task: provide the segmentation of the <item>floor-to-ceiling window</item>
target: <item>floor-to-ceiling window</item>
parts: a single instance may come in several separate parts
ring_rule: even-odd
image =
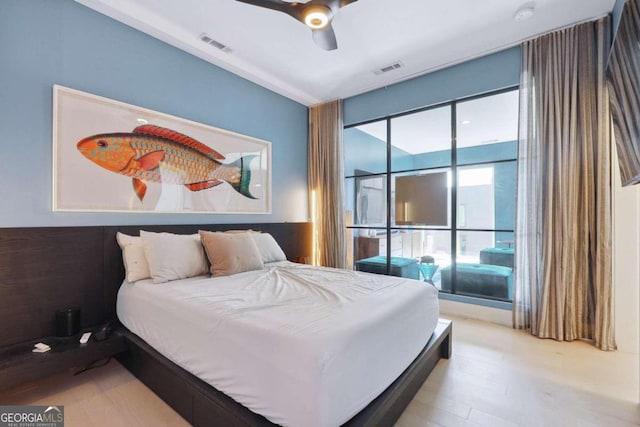
[[[414,278],[431,283],[443,292],[509,301],[512,297],[516,179],[518,112],[518,90],[512,89],[466,99],[347,127],[344,132],[345,196],[349,265],[356,270]]]

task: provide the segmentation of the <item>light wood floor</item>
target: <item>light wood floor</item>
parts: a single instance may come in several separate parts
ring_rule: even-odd
[[[432,426],[481,426],[492,427],[513,426],[550,427],[583,426],[611,427],[640,425],[638,355],[619,352],[603,352],[584,342],[562,343],[534,338],[527,333],[480,321],[453,318],[453,355],[449,361],[440,361],[397,423],[398,427]]]
[[[590,426],[607,427],[640,425],[640,410],[638,406],[638,356],[619,352],[600,352],[587,343],[559,343],[548,340],[540,340],[509,328],[473,320],[453,318],[453,356],[449,361],[441,360],[397,423],[397,427],[436,426],[484,426],[491,427],[514,426]],[[20,404],[65,405],[66,426],[188,426],[182,418],[116,362],[112,361],[109,365],[77,376],[65,373],[18,387],[0,395],[0,404]]]

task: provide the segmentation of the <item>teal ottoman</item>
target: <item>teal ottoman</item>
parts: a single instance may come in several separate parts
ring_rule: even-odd
[[[419,279],[419,271],[417,261],[411,258],[395,257],[391,257],[391,264],[390,275],[415,279]],[[377,256],[356,261],[356,270],[361,271],[380,274],[386,274],[387,270],[386,269],[387,257],[383,256]]]
[[[480,251],[480,264],[486,264],[502,266],[508,267],[513,269],[514,265],[514,248],[487,248]]]
[[[496,265],[458,263],[456,274],[456,293],[462,293],[476,296],[498,298],[508,300],[512,300],[512,269],[508,267]],[[451,291],[451,265],[441,269],[441,282],[443,291]]]

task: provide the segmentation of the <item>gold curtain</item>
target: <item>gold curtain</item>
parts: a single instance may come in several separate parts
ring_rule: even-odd
[[[605,71],[610,39],[609,17],[599,20],[552,33],[524,43],[522,47],[521,116],[518,164],[518,192],[516,228],[516,255],[513,314],[514,328],[529,329],[537,337],[568,341],[591,338],[599,349],[615,350],[612,279],[611,120]]]
[[[314,264],[331,267],[346,268],[346,249],[344,211],[344,195],[343,139],[342,102],[339,100],[311,107],[309,113],[309,154],[308,158],[310,210],[314,227]]]

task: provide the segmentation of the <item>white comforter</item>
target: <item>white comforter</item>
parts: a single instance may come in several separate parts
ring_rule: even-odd
[[[308,427],[340,425],[359,412],[397,378],[425,346],[437,323],[438,315],[437,291],[432,285],[413,280],[283,262],[268,264],[265,269],[219,278],[200,277],[159,284],[146,280],[121,285],[116,310],[122,323],[166,357],[248,408],[277,424]]]

